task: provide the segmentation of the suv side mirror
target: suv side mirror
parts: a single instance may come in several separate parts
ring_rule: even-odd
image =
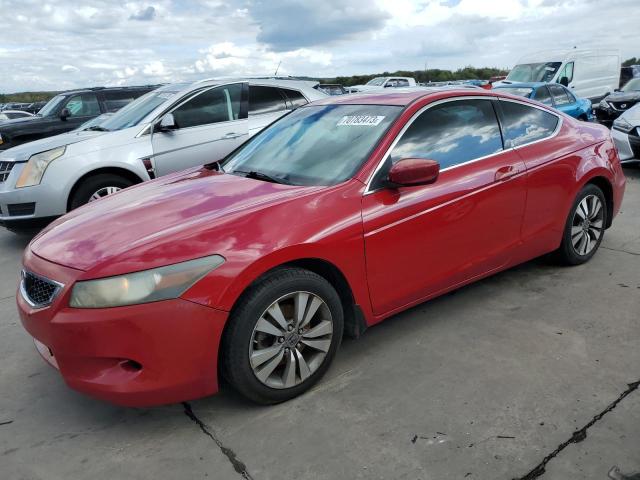
[[[63,108],[60,113],[60,115],[59,115],[61,120],[66,121],[67,118],[71,116],[71,114],[68,108]]]
[[[158,125],[158,130],[161,132],[166,132],[178,129],[179,128],[175,121],[175,119],[172,113],[166,113],[161,119]]]
[[[412,158],[406,158],[398,161],[390,168],[387,179],[388,184],[392,187],[397,186],[415,186],[433,183],[438,179],[440,166],[438,162],[430,159]]]
[[[568,77],[564,76],[560,78],[559,83],[564,86],[567,87],[569,86],[569,81]]]

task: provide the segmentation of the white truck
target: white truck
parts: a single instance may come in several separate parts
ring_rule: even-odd
[[[349,93],[378,91],[387,88],[413,87],[417,86],[415,79],[411,77],[400,77],[395,76],[391,77],[375,77],[364,85],[358,85],[347,87],[345,87]]]
[[[504,85],[515,83],[531,83],[536,82],[559,83],[569,88],[576,96],[590,99],[592,102],[596,102],[619,87],[621,63],[619,50],[592,50],[570,49],[568,50],[553,50],[537,52],[526,56],[520,59],[510,72],[506,79],[498,83]]]

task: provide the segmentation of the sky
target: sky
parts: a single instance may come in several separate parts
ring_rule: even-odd
[[[640,30],[637,26],[638,0],[308,0],[142,0],[120,1],[98,0],[0,0],[3,21],[0,30],[0,93],[39,90],[61,90],[89,86],[161,83],[222,76],[273,75],[280,64],[278,74],[321,77],[431,68],[454,69],[468,65],[511,68],[523,54],[551,48],[614,48],[620,50],[623,59],[640,56]]]

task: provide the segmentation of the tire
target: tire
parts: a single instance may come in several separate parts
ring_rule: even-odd
[[[222,341],[221,352],[222,373],[226,379],[236,390],[249,399],[260,404],[273,404],[283,402],[301,394],[310,388],[322,377],[329,367],[341,342],[343,330],[343,310],[339,296],[330,283],[322,277],[308,270],[297,268],[281,268],[268,273],[247,290],[233,310]],[[287,328],[296,323],[296,305],[307,305],[302,316],[301,329],[287,330],[266,310],[283,313],[279,321],[292,322]],[[322,335],[316,334],[330,331]]]
[[[561,245],[556,253],[559,260],[563,263],[569,265],[577,265],[582,264],[590,260],[598,249],[602,241],[607,223],[607,204],[605,196],[600,188],[592,184],[587,184],[577,195],[566,221]],[[589,219],[585,223],[585,217]]]
[[[121,190],[134,184],[131,180],[119,175],[113,174],[99,174],[89,177],[82,181],[72,196],[70,204],[70,211],[90,202],[93,196],[99,192],[114,189]]]

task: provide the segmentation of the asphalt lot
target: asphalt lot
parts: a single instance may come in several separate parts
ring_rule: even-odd
[[[640,389],[636,389],[640,374],[640,167],[626,168],[628,183],[622,212],[608,232],[600,250],[589,264],[571,268],[556,266],[547,259],[533,261],[417,307],[367,331],[359,341],[346,340],[327,376],[310,392],[290,402],[269,408],[252,405],[226,387],[220,395],[188,404],[149,409],[121,409],[70,391],[57,373],[41,360],[20,324],[13,301],[22,251],[29,239],[0,230],[0,479],[237,479],[522,479],[551,454],[543,479],[605,479],[613,465],[629,474],[640,472]],[[574,444],[565,442],[584,438],[574,432],[586,426],[586,438]]]

